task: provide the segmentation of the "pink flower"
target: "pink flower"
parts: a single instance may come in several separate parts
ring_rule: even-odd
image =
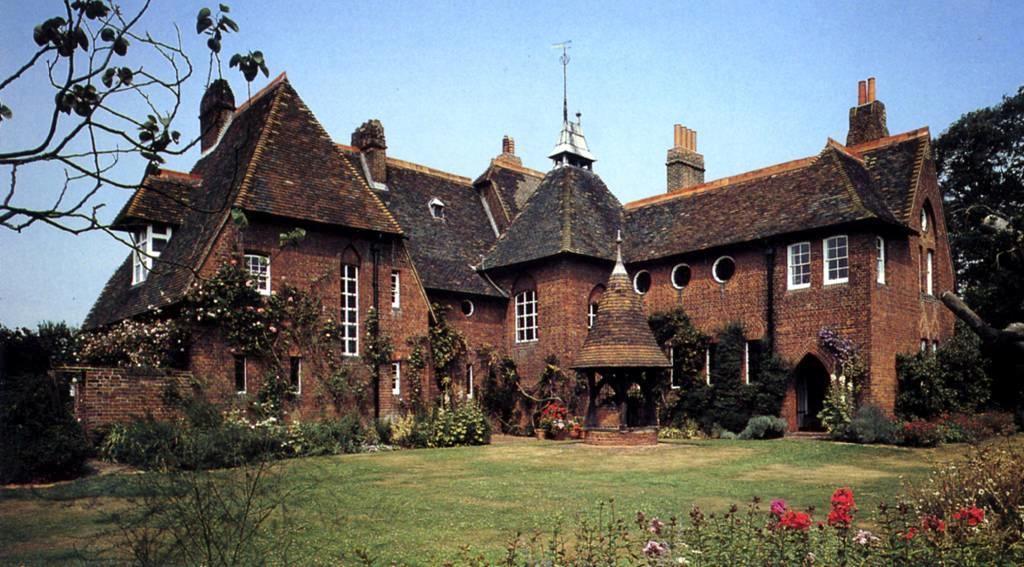
[[[776,499],[771,501],[770,508],[771,514],[777,517],[777,518],[781,518],[787,509],[787,503],[782,499]]]
[[[643,549],[644,554],[650,557],[661,556],[667,551],[667,547],[663,544],[653,540],[649,540]]]
[[[660,519],[654,518],[651,522],[649,527],[649,531],[657,535],[660,535],[663,528],[664,524]]]

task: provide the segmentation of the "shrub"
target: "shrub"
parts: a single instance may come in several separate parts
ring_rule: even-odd
[[[701,439],[707,437],[701,430],[698,423],[693,420],[682,420],[679,427],[668,426],[659,428],[658,439]]]
[[[874,405],[864,405],[857,410],[850,423],[834,432],[833,437],[847,441],[866,444],[879,443],[891,444],[897,442],[899,435],[900,426],[880,408]]]
[[[490,443],[491,431],[490,425],[479,405],[472,401],[462,403],[453,409],[443,407],[436,409],[432,417],[429,447],[450,447],[464,445],[481,445]]]
[[[938,445],[943,440],[943,436],[942,432],[937,424],[922,420],[917,420],[904,423],[900,431],[901,444],[917,447],[933,447]]]
[[[410,413],[404,416],[399,417],[392,421],[391,428],[391,437],[393,442],[397,445],[404,448],[423,448],[428,446],[431,436],[431,425],[429,417],[419,414]]]
[[[519,378],[515,363],[511,358],[505,357],[497,360],[490,360],[487,373],[482,385],[480,398],[483,407],[492,420],[494,420],[502,433],[514,433],[519,432],[519,425],[523,417],[518,405],[520,396],[519,391]]]
[[[980,341],[975,334],[958,322],[955,335],[951,340],[940,346],[935,353],[923,352],[912,355],[901,355],[897,357],[897,373],[899,389],[896,405],[897,413],[908,419],[930,419],[945,413],[971,412],[983,406],[989,401],[992,385],[987,369],[988,363],[980,351]]]
[[[353,414],[348,414],[340,419],[300,423],[289,427],[289,436],[288,447],[292,455],[299,456],[308,456],[331,455],[359,452],[365,439],[366,434],[357,415]]]
[[[111,426],[100,447],[100,457],[106,460],[149,470],[166,468],[175,461],[174,455],[180,442],[181,432],[177,423],[160,421],[150,418],[144,418],[121,424],[115,424]]]
[[[0,326],[0,483],[42,481],[75,477],[82,473],[91,450],[87,439],[73,414],[69,380],[65,377],[47,375],[53,365],[69,358],[74,338],[72,331],[62,324],[43,323],[37,333],[27,329],[10,330]]]
[[[743,440],[758,439],[769,439],[780,438],[784,436],[787,429],[787,425],[786,421],[778,417],[761,415],[752,417],[748,422],[745,428],[739,433],[738,438]]]

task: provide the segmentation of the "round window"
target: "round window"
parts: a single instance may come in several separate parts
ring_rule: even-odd
[[[717,259],[713,265],[712,272],[714,279],[719,283],[724,283],[733,277],[735,273],[735,261],[730,257],[724,256]]]
[[[671,284],[677,289],[681,289],[689,284],[691,277],[691,270],[689,266],[685,264],[679,264],[674,267],[671,273]]]
[[[644,270],[637,273],[634,277],[633,282],[635,291],[640,294],[646,294],[649,290],[651,286],[651,278],[650,273]]]
[[[475,307],[472,301],[468,300],[463,300],[461,303],[461,310],[463,314],[467,317],[472,316],[475,310]]]

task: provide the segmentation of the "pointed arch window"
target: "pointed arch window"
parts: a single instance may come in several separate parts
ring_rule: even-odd
[[[876,238],[876,280],[878,284],[886,284],[886,255],[885,240],[880,236]]]

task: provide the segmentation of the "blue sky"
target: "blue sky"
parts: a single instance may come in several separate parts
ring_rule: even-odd
[[[966,111],[996,103],[1024,83],[1024,2],[649,2],[305,2],[229,1],[242,33],[229,39],[225,51],[264,50],[273,76],[283,71],[335,140],[347,143],[354,128],[370,117],[383,121],[391,155],[474,178],[500,150],[501,136],[512,135],[525,165],[545,171],[561,120],[561,69],[553,43],[570,39],[569,112],[579,111],[599,174],[623,203],[665,191],[664,162],[675,122],[697,130],[709,180],[817,153],[830,137],[845,141],[848,108],[856,102],[856,81],[877,76],[879,97],[886,105],[891,133],[928,125],[935,136]],[[108,277],[128,253],[121,245],[100,234],[74,237],[37,226],[20,234],[0,230],[0,324],[29,326],[46,319],[80,324]],[[177,127],[187,136],[195,135],[206,64],[202,43],[193,35],[195,11],[210,2],[162,2],[151,10],[144,27],[157,37],[172,38],[176,21],[200,71],[187,90]],[[52,97],[37,73],[0,93],[2,100],[14,109],[16,120],[0,126],[0,150],[28,144],[39,137],[39,121]],[[0,19],[0,74],[6,76],[32,52],[31,27],[60,11],[57,2],[19,2]],[[53,169],[24,173],[20,197],[36,203],[52,193],[64,174]],[[101,193],[104,219],[112,219],[129,194],[111,189]],[[239,100],[246,98],[244,82],[232,72],[228,76]],[[170,162],[170,168],[188,170],[196,155]],[[121,175],[131,178],[142,166],[125,162]]]

